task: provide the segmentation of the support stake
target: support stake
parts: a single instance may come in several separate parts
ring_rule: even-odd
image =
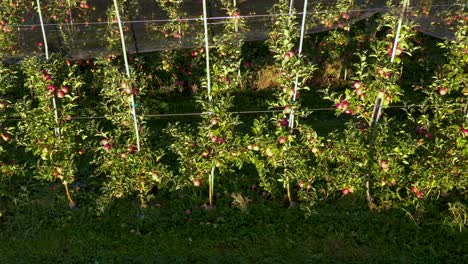
[[[123,55],[125,66],[127,78],[129,78],[130,80],[131,75],[127,56],[127,52],[126,47],[124,33],[122,23],[120,16],[118,4],[117,0],[114,0],[115,12],[116,12],[117,20],[119,27],[120,34],[122,46]],[[133,120],[135,129],[135,133],[136,137],[138,151],[142,150],[141,149],[139,132],[138,128],[138,124],[136,111],[135,100],[133,93],[131,95],[131,104]]]
[[[308,0],[304,0],[304,5],[302,21],[301,27],[300,40],[299,46],[298,57],[301,58],[302,54],[303,44],[305,32],[305,25],[307,13],[307,10]],[[294,94],[292,100],[293,104],[296,102],[297,98],[297,93],[299,78],[299,74],[296,74],[294,89]],[[295,117],[294,113],[294,109],[292,109],[291,112],[289,121],[289,125],[291,132],[293,131],[294,127],[294,121]]]

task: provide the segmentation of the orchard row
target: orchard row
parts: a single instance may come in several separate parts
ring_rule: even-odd
[[[468,155],[467,78],[468,47],[466,41],[466,25],[462,25],[455,40],[439,42],[445,58],[434,68],[424,54],[431,48],[422,43],[410,23],[402,26],[397,47],[393,49],[398,21],[389,13],[366,21],[376,30],[369,32],[367,27],[357,26],[354,34],[340,28],[328,34],[318,45],[324,47],[318,57],[301,51],[301,28],[295,16],[278,16],[266,42],[270,66],[274,68],[273,85],[275,100],[268,102],[271,109],[280,110],[267,118],[256,118],[250,131],[240,130],[240,118],[232,113],[235,92],[260,71],[263,58],[254,58],[256,54],[245,54],[243,35],[248,29],[241,17],[226,24],[207,50],[201,39],[198,48],[130,57],[131,75],[124,74],[122,57],[111,56],[85,61],[71,61],[54,54],[49,61],[38,57],[26,58],[17,65],[2,65],[0,69],[0,127],[2,139],[0,145],[1,176],[0,183],[5,186],[16,177],[31,172],[37,180],[62,183],[71,207],[75,207],[81,186],[100,184],[99,200],[105,203],[125,196],[138,197],[143,208],[155,195],[155,189],[177,191],[208,186],[208,198],[210,206],[214,205],[216,182],[223,186],[240,182],[271,195],[285,194],[292,205],[297,201],[310,204],[338,193],[345,195],[355,192],[366,192],[370,207],[391,207],[395,205],[411,205],[455,192],[465,193],[468,183],[466,159]],[[320,91],[323,98],[335,105],[337,113],[351,116],[344,129],[320,137],[315,128],[302,122],[308,112],[301,104],[301,94],[314,90],[314,78],[328,71],[315,62],[330,63],[340,58],[349,61],[347,76],[340,79],[346,89],[325,88]],[[159,102],[154,96],[157,89],[172,86],[193,92],[204,115],[195,127],[172,123],[156,136],[144,117]],[[385,109],[413,92],[418,93],[417,106],[406,108],[406,113],[398,118],[384,115],[379,119],[376,115],[376,100]],[[430,80],[403,89],[404,77],[414,70],[414,60],[435,69]],[[289,1],[278,1],[273,10],[283,15],[289,12]],[[238,10],[230,1],[221,1],[228,14],[237,14]],[[80,116],[96,116],[103,112],[105,118],[80,121]],[[253,166],[256,170],[254,174],[246,172]],[[210,72],[204,70],[208,61]],[[396,62],[389,63],[393,54]]]

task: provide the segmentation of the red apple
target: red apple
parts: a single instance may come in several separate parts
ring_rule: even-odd
[[[219,122],[220,121],[216,118],[212,118],[210,121],[211,126],[214,126],[218,124]]]
[[[85,149],[81,148],[78,152],[79,155],[84,155],[86,153]]]
[[[10,140],[11,136],[8,132],[3,132],[1,135],[2,139],[7,142]]]
[[[6,102],[4,101],[0,101],[0,109],[5,109],[6,107]]]
[[[449,90],[445,87],[441,87],[440,89],[439,87],[439,94],[442,96],[446,95],[448,91]]]
[[[201,180],[198,178],[193,180],[193,185],[197,187],[200,187],[201,185]]]
[[[62,91],[58,91],[57,93],[57,97],[60,98],[64,98],[65,97],[65,93]]]
[[[103,148],[104,146],[104,151],[105,149],[108,153],[110,151],[112,147],[111,146],[109,143],[105,144],[104,144]]]
[[[109,143],[109,139],[105,138],[101,140],[101,144],[104,145],[108,144]]]
[[[342,194],[345,196],[349,194],[350,193],[350,189],[349,188],[346,188],[342,189]]]
[[[281,144],[285,144],[287,142],[287,138],[283,136],[281,137],[279,137],[278,142]]]
[[[66,86],[62,86],[60,90],[64,93],[67,94],[69,93],[69,88]]]
[[[468,136],[468,128],[464,128],[464,126],[461,126],[460,131],[461,129],[461,131],[464,136]]]
[[[385,172],[389,170],[389,162],[386,160],[382,160],[381,159],[380,166]]]
[[[129,146],[128,149],[128,153],[132,154],[133,153],[137,151],[137,148],[133,146]]]
[[[50,84],[47,86],[47,90],[50,92],[55,92],[56,89],[54,85]]]
[[[343,100],[342,102],[341,100],[342,109],[347,109],[349,106],[349,102],[345,100]]]
[[[257,185],[255,184],[254,183],[251,187],[252,191],[256,192],[257,190]]]
[[[358,89],[362,87],[362,82],[360,81],[355,81],[353,85],[353,88]]]
[[[293,51],[288,51],[284,56],[284,60],[287,61],[288,61],[295,55]]]
[[[301,180],[299,180],[297,184],[298,188],[301,189],[304,187],[304,182]]]
[[[288,119],[286,118],[284,118],[280,121],[280,125],[283,127],[287,127],[289,123]]]

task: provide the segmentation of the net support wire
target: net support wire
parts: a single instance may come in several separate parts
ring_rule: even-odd
[[[117,0],[113,0],[118,23],[121,40],[123,55],[125,66],[126,74],[128,79],[132,78],[131,77],[131,74],[129,65],[128,61],[127,52],[124,33],[121,19]],[[136,111],[134,94],[132,92],[131,94],[131,108],[134,126],[135,130],[135,134],[137,143],[137,148],[139,152],[141,149],[140,138],[138,126],[137,115]]]
[[[46,59],[48,62],[50,58],[48,46],[47,37],[45,29],[41,7],[40,2],[40,0],[36,0],[37,8],[38,13],[41,26],[42,33]],[[59,122],[59,115],[57,105],[56,96],[54,92],[52,99],[53,107],[54,109],[55,121],[57,125],[55,128],[55,133],[57,137],[60,137],[61,131],[60,132],[60,127],[58,126]]]
[[[302,19],[301,28],[300,38],[298,54],[299,59],[301,58],[302,54],[303,45],[305,32],[305,26],[307,14],[307,10],[308,0],[304,0],[304,6]],[[296,73],[296,75],[294,87],[294,94],[292,98],[293,105],[296,102],[297,98],[297,94],[299,79],[299,73]],[[294,129],[295,116],[294,111],[294,106],[291,110],[291,112],[289,120],[289,127],[291,131]]]

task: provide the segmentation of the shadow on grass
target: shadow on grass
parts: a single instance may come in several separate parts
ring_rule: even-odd
[[[158,201],[159,208],[154,206],[143,210],[138,209],[137,202],[130,200],[117,200],[101,217],[94,214],[91,206],[75,211],[68,210],[64,198],[58,198],[54,191],[44,191],[39,195],[30,194],[29,202],[16,207],[11,205],[0,219],[0,263],[216,263],[463,263],[467,256],[467,231],[460,232],[442,224],[441,219],[430,215],[415,220],[402,210],[394,209],[378,213],[369,211],[362,196],[347,196],[316,204],[309,217],[305,217],[305,211],[295,208],[287,208],[283,203],[264,199],[259,192],[246,191],[243,195],[251,199],[244,213],[234,206],[229,193],[220,194],[217,201],[217,209],[207,210],[200,206],[200,200],[187,196],[177,199],[170,197]]]

